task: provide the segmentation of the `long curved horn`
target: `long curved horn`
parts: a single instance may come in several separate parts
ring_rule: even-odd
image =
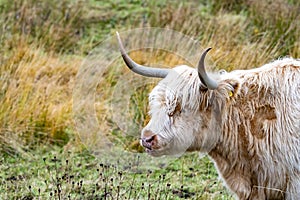
[[[207,88],[213,90],[217,88],[218,87],[218,83],[214,80],[210,78],[207,74],[205,70],[205,66],[204,62],[207,52],[211,50],[211,48],[207,48],[202,54],[200,60],[198,64],[198,74],[201,81]]]
[[[170,70],[168,69],[164,69],[148,67],[140,65],[134,62],[129,56],[126,52],[124,48],[120,37],[118,32],[116,32],[118,40],[119,46],[120,51],[122,55],[124,61],[128,67],[128,68],[134,72],[143,76],[151,77],[164,78],[167,76]]]

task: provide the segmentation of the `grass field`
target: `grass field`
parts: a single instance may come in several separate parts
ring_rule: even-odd
[[[80,132],[77,121],[81,119],[74,110],[75,95],[83,98],[86,94],[77,94],[82,63],[86,61],[88,54],[110,38],[114,38],[115,31],[124,32],[139,28],[153,27],[170,29],[199,41],[202,47],[213,47],[210,57],[214,70],[223,69],[229,70],[253,68],[284,56],[300,57],[300,2],[295,0],[278,0],[270,1],[248,0],[175,1],[167,0],[152,1],[144,0],[109,0],[105,1],[89,0],[53,0],[25,0],[19,1],[0,0],[0,132],[1,168],[0,199],[229,199],[233,199],[232,195],[224,188],[211,161],[206,157],[200,159],[197,153],[187,154],[177,159],[173,158],[160,164],[145,161],[149,159],[137,143],[138,133],[148,120],[147,111],[147,94],[156,82],[152,80],[146,81],[128,72],[120,58],[113,61],[101,73],[101,81],[95,85],[93,106],[87,104],[94,109],[96,118],[94,126],[119,149],[113,159],[108,158],[91,152],[89,147],[81,143]],[[178,58],[173,52],[138,49],[130,53],[133,59],[140,63],[158,63],[163,66],[172,66],[185,63],[187,58]],[[137,43],[144,39],[135,34],[131,40]],[[123,152],[136,152],[127,157]],[[104,57],[103,62],[111,62]],[[82,128],[91,130],[90,126]],[[124,83],[128,84],[123,88]]]
[[[1,175],[0,194],[3,199],[183,199],[232,199],[231,195],[227,192],[217,178],[217,174],[213,167],[212,163],[206,158],[200,160],[197,154],[187,155],[171,162],[166,166],[158,170],[153,170],[140,167],[138,154],[134,160],[130,160],[126,165],[122,165],[117,162],[101,162],[97,157],[97,159],[88,152],[72,153],[63,152],[58,148],[54,148],[49,153],[49,147],[36,154],[27,158],[21,157],[3,157],[1,160]]]

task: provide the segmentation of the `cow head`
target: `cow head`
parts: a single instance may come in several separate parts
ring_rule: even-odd
[[[186,151],[196,151],[208,152],[219,141],[218,132],[219,124],[217,124],[220,119],[223,102],[217,99],[219,95],[227,96],[225,99],[230,97],[234,88],[229,84],[225,85],[209,77],[205,70],[204,62],[206,54],[211,48],[206,49],[201,56],[197,69],[182,65],[171,69],[160,69],[142,66],[134,62],[128,55],[124,49],[122,42],[118,33],[117,34],[120,50],[123,58],[127,66],[133,71],[138,74],[149,77],[154,77],[163,78],[152,91],[149,96],[149,105],[150,109],[149,113],[151,117],[150,121],[143,129],[141,134],[140,143],[146,150],[146,152],[153,156],[170,155],[175,155],[180,154]],[[218,89],[221,85],[223,89]]]

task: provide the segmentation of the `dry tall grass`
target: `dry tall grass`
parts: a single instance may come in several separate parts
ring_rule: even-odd
[[[39,143],[58,141],[65,143],[68,139],[67,131],[73,127],[71,114],[72,108],[72,89],[76,73],[82,59],[71,58],[66,57],[60,58],[57,55],[50,53],[45,54],[41,49],[34,46],[21,45],[15,49],[13,55],[2,67],[1,78],[0,82],[1,88],[0,120],[1,134],[1,139],[6,145],[11,143],[16,149],[18,144],[28,145],[33,146]]]
[[[111,0],[104,3],[83,1],[42,1],[28,0],[11,2],[6,0],[1,0],[0,5],[1,50],[0,50],[1,72],[0,84],[1,88],[0,99],[0,139],[5,147],[16,149],[26,146],[33,146],[43,141],[67,140],[76,131],[72,122],[72,91],[76,73],[83,59],[83,55],[106,36],[116,31],[139,27],[164,27],[179,31],[201,41],[203,47],[211,46],[214,50],[209,53],[217,68],[222,68],[227,70],[252,68],[283,56],[300,57],[300,2],[293,1],[276,0],[268,3],[257,0],[227,1],[227,3],[217,0],[206,2],[191,1],[186,3],[164,0],[156,2],[148,1],[134,1],[130,3],[121,0],[118,5]],[[104,100],[98,107],[98,117],[105,124],[104,128],[108,135],[117,128],[110,115],[108,106],[115,84],[127,69],[119,70],[120,64],[114,64],[106,74],[104,86],[107,90],[103,96]],[[126,114],[128,118],[133,117],[141,123],[147,120],[145,105],[145,90],[141,89],[141,93],[133,95],[131,101],[135,102],[132,113]],[[170,59],[173,55],[165,53],[160,56],[165,65],[172,66],[176,64],[180,64],[179,60]],[[139,62],[146,52],[141,51],[132,53],[132,57]],[[152,58],[151,63],[155,62],[157,58]]]

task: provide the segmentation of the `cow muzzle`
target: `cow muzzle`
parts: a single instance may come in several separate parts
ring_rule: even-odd
[[[158,136],[150,131],[145,131],[140,139],[140,142],[142,146],[147,150],[145,151],[151,151],[155,149],[158,149]]]

